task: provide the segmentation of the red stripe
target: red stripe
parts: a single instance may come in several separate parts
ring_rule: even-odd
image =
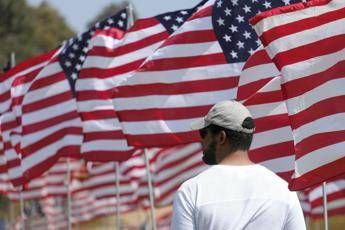
[[[80,113],[81,116],[83,121],[99,120],[112,119],[118,118],[117,117],[117,115],[115,111],[113,110],[99,110],[95,111],[85,112]]]
[[[128,160],[132,155],[134,151],[135,150],[123,151],[112,151],[99,150],[95,151],[86,151],[82,153],[83,155],[83,159],[87,160],[88,161],[106,162],[113,161],[122,162]]]
[[[122,123],[123,122],[147,121],[154,120],[171,120],[182,119],[195,118],[203,116],[208,112],[212,105],[206,105],[202,106],[198,106],[185,108],[162,108],[156,109],[134,110],[126,110],[117,112]]]
[[[23,105],[22,109],[23,113],[23,114],[33,112],[44,109],[51,106],[55,106],[61,103],[62,103],[73,100],[73,97],[70,91],[67,89],[68,91],[49,97],[43,99],[32,103]]]
[[[187,21],[190,21],[201,18],[212,16],[213,6],[212,4],[211,6],[209,6],[203,9],[199,10],[193,14],[192,15]]]
[[[292,12],[305,9],[311,7],[313,7],[325,5],[332,1],[333,0],[312,0],[314,1],[303,2],[289,5],[275,8],[271,10],[267,11],[264,12],[257,15],[251,19],[250,20],[250,24],[252,24],[254,26],[261,21],[267,18],[269,18],[278,15]]]
[[[29,83],[34,80],[35,77],[39,74],[42,69],[43,68],[38,68],[40,69],[37,69],[31,72],[21,76],[16,77],[16,78],[12,83],[12,88],[14,88],[18,86],[22,85],[26,83]]]
[[[201,163],[202,151],[201,149],[198,149],[191,152],[187,153],[182,157],[177,159],[171,160],[170,161],[160,165],[159,166],[156,170],[157,175],[158,174],[162,172],[167,171],[171,169],[173,169],[177,166],[179,166],[190,159],[193,159],[195,156],[200,155],[200,161]],[[172,178],[166,178],[162,181],[159,182],[164,183],[163,181],[165,181],[165,182],[171,179]],[[189,164],[188,166],[185,167],[189,167]]]
[[[107,90],[101,90],[103,91],[97,90],[87,90],[77,91],[77,98],[78,102],[81,101],[95,100],[99,99],[103,99],[105,100],[111,98],[112,95],[114,90],[113,89],[109,89]]]
[[[64,122],[78,118],[78,113],[77,115],[76,111],[71,111],[71,112],[57,116],[52,118],[29,125],[27,125],[23,126],[23,133],[26,135],[34,133],[48,128],[53,127],[57,124],[60,124]]]
[[[289,183],[290,183],[292,175],[293,175],[294,171],[293,169],[292,171],[282,172],[276,173],[277,175]]]
[[[290,116],[291,124],[291,125],[293,129],[297,129],[302,126],[306,124],[310,123],[321,118],[345,112],[345,95],[341,95],[343,96],[332,97],[334,98],[328,98],[324,100],[318,102],[296,114]]]
[[[2,82],[7,80],[8,78],[12,77],[17,74],[23,71],[32,67],[40,64],[47,61],[54,55],[57,50],[58,49],[54,49],[54,50],[36,57],[34,57],[24,61],[8,71],[0,75],[0,78]]]
[[[116,49],[110,49],[106,47],[96,47],[92,48],[88,55],[96,56],[109,57],[116,57],[122,55],[129,54],[132,52],[138,52],[139,50],[154,44],[165,40],[169,35],[166,31],[164,31],[141,39],[135,42],[130,43],[117,47],[114,48]]]
[[[331,180],[332,178],[342,176],[340,175],[345,175],[344,169],[345,161],[345,157],[343,157],[343,158],[321,166],[316,169],[304,174],[300,177],[292,179],[291,183],[289,185],[289,189],[294,191],[298,190],[302,190],[325,181]]]
[[[328,217],[332,217],[339,216],[341,218],[343,218],[343,216],[345,213],[345,207],[339,207],[341,208],[331,209],[333,210],[328,210]],[[315,220],[317,219],[321,219],[325,216],[324,215],[323,213],[317,214],[313,213],[312,215],[311,213],[311,218]]]
[[[252,96],[256,93],[270,81],[274,78],[272,77],[268,78],[266,78],[254,81],[255,82],[247,83],[249,84],[239,86],[237,95],[237,99],[238,101],[242,101],[247,99],[251,96]],[[240,76],[240,80],[241,78],[243,76]],[[246,104],[246,102],[243,103]]]
[[[25,158],[33,154],[43,148],[47,146],[56,142],[62,141],[66,136],[71,135],[79,135],[83,134],[81,128],[77,127],[67,127],[69,128],[64,128],[57,131],[47,136],[43,137],[37,142],[30,145],[24,148],[22,148],[22,156]],[[61,150],[57,150],[58,153]]]
[[[139,69],[137,70],[141,72],[150,71],[162,71],[167,70],[182,69],[205,66],[214,65],[226,64],[227,63],[225,59],[224,53],[220,53],[206,55],[203,55],[187,57],[166,58],[157,60],[151,60],[146,62],[144,66]]]
[[[168,39],[164,42],[160,48],[172,45],[185,44],[203,43],[208,42],[213,42],[217,41],[216,34],[215,36],[214,30],[203,30],[201,31],[189,31],[173,35]]]
[[[290,81],[283,84],[282,85],[283,90],[286,91],[286,94],[288,98],[293,98],[302,95],[323,84],[327,82],[332,80],[344,78],[345,66],[345,61],[340,61],[328,69],[322,72],[321,72],[308,76]]]
[[[54,84],[55,83],[62,81],[67,81],[65,74],[62,72],[58,72],[58,73],[47,76],[43,78],[38,79],[35,81],[33,83],[30,88],[30,91],[32,91],[43,88],[47,86],[50,86]]]
[[[104,131],[84,133],[84,138],[83,142],[85,143],[97,140],[121,140],[125,139],[124,135],[122,131],[123,130],[118,130],[114,131]]]
[[[101,35],[103,35],[114,38],[115,39],[120,39],[124,36],[125,32],[126,31],[120,30],[122,29],[111,27],[113,28],[107,29],[99,29],[95,31],[95,34],[94,34],[92,39],[94,39],[94,37]]]
[[[339,143],[344,143],[345,141],[345,131],[343,130],[344,131],[340,131],[326,132],[322,133],[313,135],[296,144],[295,147],[296,155],[296,159],[298,159],[304,156],[309,154],[309,153],[318,149]]]
[[[279,114],[277,115],[268,115],[264,117],[255,119],[255,133],[265,132],[268,131],[272,131],[275,129],[286,127],[290,125],[290,122],[287,114]],[[292,135],[291,133],[291,137],[292,139]]]
[[[257,105],[269,103],[282,102],[283,104],[283,98],[282,91],[280,90],[274,90],[276,91],[261,92],[257,92],[257,93],[253,95],[244,102],[244,105],[249,106],[253,105]]]
[[[294,155],[294,144],[292,140],[291,141],[283,142],[262,147],[254,149],[249,150],[249,156],[252,161],[256,163],[260,163],[264,161],[271,160],[283,157],[291,156]]]
[[[247,61],[243,69],[244,70],[261,65],[266,64],[272,64],[272,61],[265,49],[261,49],[257,51],[252,55],[250,57]]]
[[[154,17],[152,17],[150,18],[140,19],[136,20],[134,24],[127,32],[128,33],[129,33],[145,29],[151,27],[152,27],[156,25],[161,23]]]
[[[127,141],[130,146],[143,147],[143,148],[160,146],[161,147],[168,147],[170,146],[184,144],[188,143],[201,142],[198,132],[194,131],[187,131],[189,132],[173,133],[164,133],[156,134],[134,135],[126,135],[126,137]]]
[[[135,70],[145,61],[145,57],[144,59],[136,60],[117,67],[104,69],[98,68],[86,68],[81,71],[79,75],[79,78],[87,79],[88,78],[92,78],[103,79],[117,76],[118,75],[127,73]]]
[[[264,32],[260,38],[261,41],[266,45],[270,44],[273,41],[286,36],[297,33],[307,30],[312,29],[343,18],[345,14],[345,8],[342,8],[337,10],[325,13],[319,16],[311,17],[282,25],[274,27],[268,31]]]
[[[343,42],[345,39],[345,34],[334,36],[333,37],[327,38],[308,44],[287,50],[288,51],[283,51],[279,53],[273,58],[273,61],[277,66],[280,71],[284,66],[308,60],[309,59],[321,56],[338,52],[345,48],[345,43]]]
[[[231,76],[222,78],[201,80],[191,81],[183,81],[182,78],[180,82],[174,83],[156,83],[141,85],[122,86],[116,87],[120,93],[116,98],[123,97],[137,97],[151,95],[171,95],[192,93],[205,92],[210,92],[222,90],[231,89],[237,87],[239,78],[238,77]],[[200,79],[205,79],[206,77],[200,76]]]
[[[7,90],[7,91],[1,94],[0,95],[0,103],[3,103],[10,99],[11,95],[10,89]]]
[[[345,198],[345,189],[343,189],[339,191],[335,191],[331,193],[327,193],[327,202],[330,202],[335,201],[339,199]],[[321,195],[320,197],[310,202],[312,209],[318,206],[322,206],[323,204],[323,198]],[[336,183],[335,186],[337,187]]]

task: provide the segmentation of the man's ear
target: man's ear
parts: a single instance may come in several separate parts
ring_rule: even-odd
[[[218,136],[219,140],[219,143],[222,144],[226,143],[227,139],[227,136],[224,130],[221,130]]]

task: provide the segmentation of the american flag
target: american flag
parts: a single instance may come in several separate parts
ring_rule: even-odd
[[[21,166],[20,152],[15,151],[14,143],[18,144],[18,135],[21,131],[21,106],[24,95],[33,80],[36,76],[43,68],[48,63],[50,58],[55,54],[56,50],[52,51],[29,59],[19,64],[5,73],[1,75],[0,94],[0,106],[1,132],[3,144],[3,154],[2,168],[8,171],[10,182],[11,180],[13,184],[18,185],[23,183],[23,178]],[[15,142],[12,142],[13,138],[16,138]],[[17,148],[18,151],[19,144]]]
[[[297,4],[290,7],[280,8],[256,16],[252,22],[269,55],[282,74],[282,88],[293,133],[294,147],[296,155],[294,176],[289,189],[299,190],[344,174],[345,170],[345,110],[344,65],[345,60],[344,49],[345,30],[344,23],[345,2],[341,0],[314,0],[306,3]]]
[[[101,34],[93,39],[92,43],[92,47],[89,52],[88,57],[79,75],[76,85],[78,108],[83,120],[83,125],[85,136],[85,141],[82,147],[82,152],[85,158],[89,160],[105,161],[112,160],[124,160],[128,159],[135,149],[128,146],[120,124],[112,101],[114,89],[118,83],[129,75],[140,66],[147,56],[149,55],[175,30],[195,11],[195,8],[191,9],[165,13],[154,17],[141,19],[137,20],[134,24],[125,34],[121,40],[115,38],[111,34]]]
[[[174,145],[199,141],[199,136],[190,130],[190,123],[206,114],[210,107],[218,101],[234,99],[237,92],[238,78],[244,63],[249,56],[260,44],[254,32],[249,25],[248,19],[261,11],[282,5],[283,1],[234,1],[211,0],[206,3],[179,29],[168,38],[154,54],[150,56],[138,70],[118,87],[118,94],[114,100],[116,109],[118,113],[127,139],[130,145],[141,147]]]
[[[287,181],[290,181],[294,169],[295,151],[294,153],[292,131],[289,122],[287,111],[281,88],[281,75],[280,73],[264,49],[261,46],[247,61],[240,76],[237,96],[237,100],[242,101],[250,111],[255,121],[256,127],[252,144],[249,153],[249,157],[253,162],[262,164],[280,176]]]
[[[337,179],[326,183],[327,206],[328,216],[331,217],[339,215],[345,215],[345,178],[340,178],[342,179]],[[323,190],[322,185],[317,185],[310,188],[305,191],[299,192],[299,196],[301,203],[302,208],[306,216],[307,216],[313,219],[318,219],[323,218]]]

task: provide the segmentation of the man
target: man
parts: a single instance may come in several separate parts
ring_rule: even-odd
[[[264,230],[287,229],[295,230],[306,229],[302,211],[296,193],[288,191],[286,182],[267,169],[250,161],[248,151],[251,144],[255,125],[250,113],[243,105],[235,101],[225,101],[215,104],[203,119],[192,124],[192,129],[199,130],[202,139],[203,159],[205,163],[213,166],[181,185],[175,197],[172,225],[172,230],[198,229],[213,230],[246,229]]]

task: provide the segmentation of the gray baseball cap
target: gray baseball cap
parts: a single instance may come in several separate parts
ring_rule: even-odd
[[[252,118],[252,117],[249,111],[245,106],[240,103],[236,101],[223,101],[217,103],[213,106],[205,117],[195,121],[191,125],[192,130],[199,130],[204,128],[212,124],[217,125],[224,128],[240,132],[249,133],[253,133],[255,128],[249,129],[242,126],[245,119],[249,117]]]

